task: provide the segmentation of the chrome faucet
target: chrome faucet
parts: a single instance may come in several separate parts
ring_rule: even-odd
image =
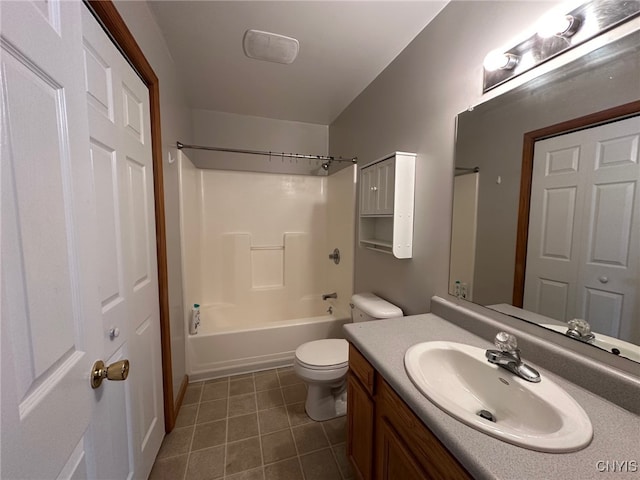
[[[582,319],[573,319],[568,322],[569,328],[565,333],[565,335],[583,342],[588,343],[593,343],[595,340],[595,336],[591,330],[589,323]]]
[[[335,292],[333,293],[327,294],[323,294],[322,297],[323,300],[326,300],[330,298],[335,299],[337,299],[337,293]]]
[[[522,361],[520,355],[520,351],[517,347],[517,341],[516,337],[506,332],[499,332],[494,339],[494,343],[500,350],[487,350],[485,354],[488,361],[501,367],[530,382],[537,383],[541,381],[539,372]]]

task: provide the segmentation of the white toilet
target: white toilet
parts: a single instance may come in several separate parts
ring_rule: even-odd
[[[294,364],[294,372],[306,382],[308,388],[305,409],[307,413],[313,420],[322,421],[341,416],[346,414],[346,376],[348,369],[348,342],[343,339],[324,339],[305,343],[296,348]],[[403,312],[400,308],[371,293],[361,293],[352,296],[351,311],[352,322],[358,322],[403,316]]]

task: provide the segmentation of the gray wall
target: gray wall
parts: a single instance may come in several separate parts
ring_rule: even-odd
[[[116,0],[115,5],[159,78],[160,92],[161,125],[163,146],[163,162],[168,268],[170,316],[171,326],[173,390],[175,398],[186,371],[185,360],[185,332],[182,302],[182,284],[179,217],[178,166],[177,161],[169,165],[169,154],[175,160],[178,154],[175,145],[177,140],[187,143],[191,141],[190,113],[182,93],[184,91],[178,71],[171,57],[161,32],[146,2],[137,2]]]
[[[428,311],[430,298],[434,294],[446,296],[448,274],[451,206],[453,179],[455,116],[481,99],[482,63],[487,53],[531,28],[536,19],[560,2],[469,2],[455,1],[450,3],[329,127],[330,154],[358,156],[361,165],[397,150],[417,152],[413,259],[399,260],[389,255],[360,248],[356,248],[355,269],[355,292],[372,291],[397,304],[409,315]]]

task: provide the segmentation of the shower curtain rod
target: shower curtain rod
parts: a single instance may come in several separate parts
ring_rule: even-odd
[[[467,168],[469,167],[455,167],[455,170],[470,171],[474,173],[480,172],[479,171],[479,167],[475,166],[477,167]]]
[[[253,150],[216,147],[193,145],[184,144],[180,142],[176,142],[177,150],[190,149],[226,152],[248,154],[260,155],[272,157],[308,159],[332,162],[348,162],[356,164],[357,162],[357,157],[347,158],[319,155],[310,155],[290,153]]]

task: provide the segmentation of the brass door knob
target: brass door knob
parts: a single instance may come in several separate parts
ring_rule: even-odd
[[[124,381],[128,376],[130,366],[129,361],[125,359],[116,362],[106,367],[103,361],[99,360],[94,363],[91,374],[91,385],[93,389],[95,389],[101,386],[103,379],[105,379],[116,381]]]

